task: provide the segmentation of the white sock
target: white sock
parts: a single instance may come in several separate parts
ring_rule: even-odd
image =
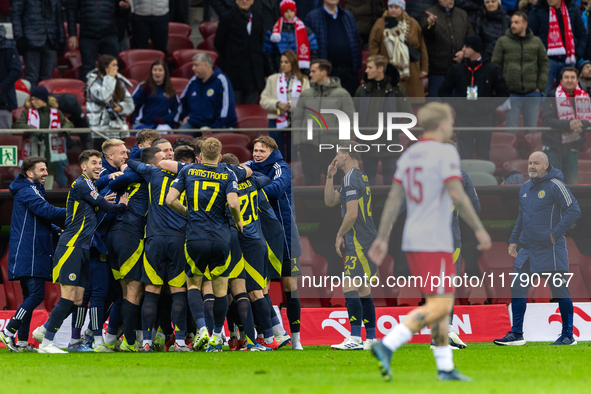
[[[433,353],[436,361],[437,369],[441,371],[445,371],[448,372],[454,369],[453,357],[453,353],[451,348],[448,344],[444,346],[438,346],[433,349]]]
[[[117,336],[116,335],[107,333],[106,335],[105,342],[110,345],[116,342],[117,338]]]
[[[266,338],[264,338],[264,342],[265,344],[269,344],[273,343],[275,339],[273,335],[272,337]]]
[[[82,341],[82,339],[72,339],[71,337],[70,342],[70,344],[74,344],[81,343]]]
[[[452,324],[449,324],[449,327],[448,332],[455,332]]]
[[[282,336],[287,334],[283,326],[279,323],[272,327],[274,335],[277,336]]]
[[[96,348],[100,347],[103,343],[103,339],[102,335],[98,336],[95,336],[94,339],[94,348]]]
[[[221,331],[217,332],[214,330],[213,335],[219,337],[217,338],[221,338],[222,333]]]
[[[362,341],[361,337],[359,336],[352,336],[349,338],[351,338],[358,343],[361,343]]]
[[[15,334],[7,331],[5,330],[2,331],[5,336],[7,337],[11,337],[11,338],[15,336]]]
[[[144,347],[147,343],[151,348],[152,344],[152,340],[150,339],[144,339],[143,341],[143,345]]]
[[[39,327],[39,332],[45,334],[46,332],[46,327],[42,325],[42,326]]]
[[[17,341],[17,346],[20,347],[26,347],[28,344],[28,342],[26,341]]]
[[[257,333],[257,339],[259,339],[260,337],[260,339],[264,338],[264,335],[261,333]]]
[[[43,341],[40,346],[42,347],[46,347],[53,344],[53,341],[51,341],[46,338],[44,338]]]
[[[300,332],[296,332],[292,333],[292,343],[295,343],[300,342]]]
[[[185,339],[176,339],[175,341],[177,345],[182,347],[186,346]]]
[[[141,330],[136,330],[136,339],[138,342],[142,342],[143,340],[143,331]]]
[[[412,338],[413,334],[411,330],[403,324],[397,324],[394,328],[383,340],[383,344],[388,348],[393,351],[397,350],[401,346],[406,343]]]

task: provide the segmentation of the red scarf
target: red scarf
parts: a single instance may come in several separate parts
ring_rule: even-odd
[[[559,85],[555,93],[558,118],[561,120],[572,120],[576,119],[583,120],[591,120],[591,103],[589,95],[577,85],[574,92],[575,109],[573,107],[570,98],[561,85]],[[573,142],[578,140],[582,137],[580,133],[566,132],[568,133],[562,133],[562,144]]]
[[[50,157],[48,158],[50,162],[54,162],[67,160],[66,147],[66,142],[59,134],[51,133],[48,137]],[[34,154],[41,156],[45,156],[45,140],[43,139],[40,146],[38,148],[38,152],[34,151],[30,138],[24,142],[23,153],[22,151],[23,158],[30,156]],[[27,125],[31,126],[37,129],[40,129],[40,116],[38,111],[34,107],[27,109]],[[61,129],[61,125],[59,111],[54,108],[50,108],[49,117],[49,129]]]
[[[549,29],[547,41],[548,45],[548,49],[547,52],[548,56],[555,56],[566,55],[565,63],[570,64],[575,64],[576,62],[574,44],[574,39],[569,14],[565,2],[562,1],[560,10],[563,20],[565,28],[565,36],[564,42],[566,45],[566,50],[563,44],[562,36],[557,18],[555,7],[549,7]]]
[[[270,38],[271,42],[277,43],[281,41],[281,32],[283,23],[294,23],[295,25],[295,31],[297,50],[298,62],[300,69],[306,69],[310,68],[310,63],[311,57],[308,36],[304,23],[299,18],[295,17],[293,22],[286,22],[283,17],[280,17],[274,27]]]

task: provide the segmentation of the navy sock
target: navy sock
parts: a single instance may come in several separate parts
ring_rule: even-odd
[[[290,325],[290,329],[292,334],[295,332],[300,332],[300,326],[301,306],[298,291],[297,289],[291,292],[286,291],[285,294],[287,301],[287,315]]]
[[[123,324],[124,334],[128,344],[133,345],[136,341],[136,330],[139,319],[140,321],[141,309],[140,305],[136,305],[127,300],[123,300],[122,306],[123,320]]]
[[[161,293],[160,298],[158,303],[157,316],[157,323],[160,327],[165,336],[169,336],[173,334],[172,321],[171,322],[172,304],[172,298],[171,294],[165,293]]]
[[[204,303],[199,289],[189,289],[187,293],[189,308],[195,321],[197,325],[198,330],[205,326],[206,326],[205,321]]]
[[[176,339],[183,340],[185,339],[187,322],[187,296],[185,292],[171,293],[172,298],[171,319],[175,329],[175,333]]]
[[[54,308],[47,322],[46,326],[47,328],[45,338],[49,340],[49,341],[53,341],[56,333],[59,329],[65,319],[66,319],[76,306],[74,306],[74,302],[70,300],[64,298],[60,298],[58,302]]]
[[[28,311],[21,306],[17,310],[15,314],[10,320],[6,326],[6,331],[12,334],[16,334],[16,333],[19,329]]]
[[[238,315],[236,302],[232,298],[231,302],[229,299],[229,305],[226,317],[229,331],[231,332],[234,331],[235,326],[238,327],[241,323],[240,319]]]
[[[122,298],[118,297],[112,305],[109,316],[109,324],[107,329],[107,333],[113,335],[118,335],[119,329],[123,324],[122,312]],[[101,328],[100,325],[96,328],[92,328],[93,330],[97,329],[100,335]],[[93,323],[92,312],[91,314],[91,325]],[[95,336],[97,336],[97,331],[95,331]],[[99,310],[97,307],[97,314]],[[98,318],[96,322],[98,325]]]
[[[214,326],[214,308],[215,296],[212,294],[206,294],[203,301],[204,307],[204,316],[207,328],[210,334],[214,333],[213,332]]]
[[[272,303],[272,301],[268,293],[264,295],[268,303],[271,315],[271,322],[272,326],[274,326],[280,324],[280,322],[277,315]]]
[[[361,327],[363,316],[363,311],[362,304],[358,293],[355,289],[354,291],[345,292],[344,294],[346,301],[346,305],[350,323],[351,327],[351,336],[361,337]]]
[[[376,316],[375,307],[371,293],[367,296],[360,298],[362,308],[363,318],[363,324],[365,325],[366,337],[368,339],[376,339]]]
[[[562,336],[573,337],[573,320],[574,310],[572,300],[571,298],[557,298],[562,319]]]
[[[453,324],[454,311],[454,307],[453,305],[451,310],[449,323],[452,324]]]
[[[158,294],[146,291],[145,293],[144,300],[141,310],[141,315],[143,336],[145,340],[150,340],[152,337],[151,331],[153,330],[156,323],[157,317],[158,300],[159,296]]]
[[[214,328],[214,332],[222,332],[228,308],[228,300],[226,295],[221,297],[216,297],[213,304]]]
[[[267,300],[262,298],[252,302],[252,308],[257,324],[260,328],[265,338],[273,337],[273,332],[271,322],[269,307]]]
[[[512,309],[513,323],[511,331],[518,334],[523,334],[523,327],[524,315],[526,310],[526,306],[527,298],[512,298]]]
[[[29,335],[30,323],[33,312],[43,301],[45,296],[45,282],[43,279],[35,278],[30,278],[26,280],[21,280],[21,287],[25,298],[15,314],[9,321],[6,327],[7,331],[13,334],[18,331],[18,337],[28,341]]]
[[[71,339],[78,340],[81,338],[81,331],[85,321],[86,317],[87,310],[86,306],[80,306],[75,308],[72,314],[71,323],[72,328],[71,329]]]
[[[256,337],[254,325],[254,320],[253,313],[250,302],[246,293],[241,293],[235,296],[235,301],[237,305],[237,311],[241,321],[243,328],[245,334],[252,344],[256,343]]]

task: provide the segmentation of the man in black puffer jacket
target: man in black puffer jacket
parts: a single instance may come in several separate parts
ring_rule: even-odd
[[[456,113],[455,125],[459,127],[492,127],[495,114],[495,108],[503,103],[509,95],[508,87],[500,69],[492,63],[482,62],[481,54],[483,50],[482,40],[477,36],[472,36],[465,39],[463,50],[464,58],[462,62],[453,66],[448,73],[439,91],[439,97],[456,97],[450,101]],[[489,155],[492,131],[462,131],[457,133],[461,159],[472,159],[472,146],[474,139],[476,146],[476,159],[489,160]]]
[[[79,45],[81,55],[82,65],[80,73],[80,79],[86,81],[86,75],[95,68],[96,61],[99,54],[106,54],[117,57],[119,53],[118,30],[116,19],[118,13],[123,12],[122,8],[129,8],[129,2],[115,0],[67,0],[66,7],[68,27],[68,46],[70,50],[75,50]],[[80,40],[78,40],[77,25],[80,24]],[[120,3],[124,3],[125,7],[120,6]]]
[[[62,50],[65,39],[65,33],[61,13],[61,5],[60,0],[14,0],[12,7],[12,14],[13,32],[20,54],[24,56],[25,70],[25,77],[34,88],[40,80],[50,79],[57,64],[57,53]]]
[[[13,40],[6,39],[6,28],[0,24],[0,129],[10,129],[12,126],[12,110],[17,109],[17,101],[15,89],[15,82],[19,79],[22,72],[20,59]]]

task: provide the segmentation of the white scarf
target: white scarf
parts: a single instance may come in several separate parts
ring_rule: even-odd
[[[591,103],[589,95],[584,90],[577,86],[574,92],[575,105],[575,109],[573,109],[571,101],[568,95],[560,84],[556,90],[556,101],[558,118],[561,120],[572,120],[576,119],[583,120],[587,120],[591,121]],[[562,134],[562,144],[573,142],[578,140],[582,137],[580,133],[567,132]]]
[[[277,98],[280,103],[286,103],[295,98],[299,97],[301,93],[302,89],[302,84],[295,75],[292,76],[291,89],[291,94],[288,95],[289,87],[289,81],[286,77],[284,73],[281,73],[277,80]],[[286,128],[289,126],[288,121],[288,112],[283,115],[277,115],[276,122],[276,128],[279,129]]]
[[[410,58],[408,47],[406,43],[406,38],[408,25],[406,20],[402,19],[396,27],[384,30],[384,41],[389,57],[390,63],[396,67],[400,74],[401,80],[405,80],[410,77],[410,72],[409,68]]]
[[[66,147],[66,141],[62,139],[60,135],[55,133],[49,134],[50,150],[49,148],[50,154],[49,161],[53,163],[59,161],[67,160]],[[40,117],[38,111],[34,108],[30,108],[27,113],[27,124],[37,129],[40,129]],[[49,117],[49,129],[61,129],[61,124],[58,110],[54,108],[50,108]],[[38,156],[44,156],[45,145],[45,139],[43,139],[38,148]],[[34,153],[32,147],[29,152]]]

